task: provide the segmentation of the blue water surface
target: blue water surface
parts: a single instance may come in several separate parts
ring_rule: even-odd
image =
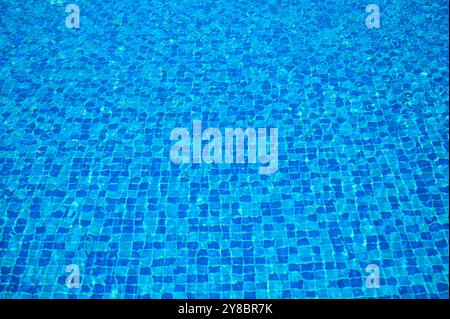
[[[0,298],[449,298],[449,223],[448,0],[373,0],[381,9],[380,28],[367,29],[365,22],[367,1],[355,0],[176,0],[73,0],[80,8],[80,28],[66,28],[66,0],[0,0]],[[170,133],[176,126],[191,130],[193,120],[201,120],[204,128],[279,128],[279,170],[271,175],[259,174],[259,164],[175,164],[170,161]],[[66,265],[77,265],[81,279],[80,288],[66,286]],[[367,268],[379,271],[379,289],[366,285]]]

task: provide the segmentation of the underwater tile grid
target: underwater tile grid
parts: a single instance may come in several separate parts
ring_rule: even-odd
[[[80,9],[80,29],[70,29],[65,26],[67,1],[0,0],[0,298],[449,298],[448,93],[448,1],[372,0],[381,8],[381,28],[369,30],[365,24],[367,1],[187,0],[122,1],[74,0]],[[279,128],[279,169],[274,175],[260,175],[256,164],[174,164],[169,160],[171,130],[177,127],[192,129],[192,120],[201,120],[205,127]],[[379,266],[379,289],[366,286],[367,265]],[[79,271],[80,288],[68,288],[66,266],[75,264]]]

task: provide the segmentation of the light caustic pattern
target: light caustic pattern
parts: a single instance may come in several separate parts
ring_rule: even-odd
[[[448,1],[376,1],[380,13],[377,21],[375,6],[365,11],[372,1],[241,0],[119,1],[79,0],[66,12],[67,2],[57,0],[0,1],[0,298],[448,298]],[[246,144],[243,161],[226,161],[224,147],[221,161],[192,162],[174,163],[170,158],[173,128],[186,128],[192,138],[194,121],[201,121],[203,128],[218,128],[225,148],[225,128],[266,128],[266,151],[269,156],[270,127],[278,129],[276,172],[260,174],[269,163],[247,161],[253,149]]]

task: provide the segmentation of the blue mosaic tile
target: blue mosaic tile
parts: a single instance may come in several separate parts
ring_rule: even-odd
[[[65,0],[13,1],[0,2],[0,264],[0,298],[449,298],[448,218],[449,214],[448,127],[448,1],[376,1],[381,11],[381,28],[366,28],[366,1],[246,0],[212,1],[126,1],[76,0],[80,13],[80,28],[67,28]],[[278,128],[278,170],[272,175],[259,174],[259,167],[250,163],[173,163],[170,159],[171,131],[178,127],[191,129],[195,119],[207,127]]]

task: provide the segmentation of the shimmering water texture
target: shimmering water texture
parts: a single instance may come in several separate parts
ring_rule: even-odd
[[[379,29],[367,29],[365,22],[367,1],[188,0],[76,1],[81,13],[80,29],[66,28],[66,1],[0,0],[0,298],[449,298],[448,211],[448,123],[448,2],[443,0],[377,1],[382,17]],[[172,163],[170,133],[176,126],[191,131],[193,120],[200,120],[204,128],[278,128],[278,170],[273,174],[259,174],[260,163]],[[80,288],[66,286],[66,266],[73,264],[79,268]],[[379,266],[380,288],[366,287],[367,265]]]

